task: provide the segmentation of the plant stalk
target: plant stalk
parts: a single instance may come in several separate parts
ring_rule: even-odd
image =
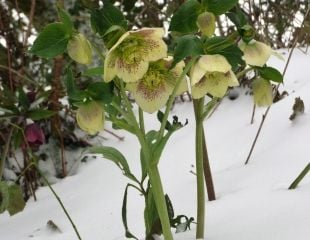
[[[159,172],[157,166],[151,165],[152,159],[152,154],[148,145],[145,138],[145,135],[140,127],[132,110],[132,108],[126,94],[123,82],[121,80],[120,85],[120,93],[122,96],[128,112],[129,118],[133,127],[135,128],[136,135],[140,143],[146,166],[153,193],[156,206],[159,216],[162,227],[164,239],[167,240],[173,240],[167,207],[162,184]],[[141,114],[140,117],[141,119]]]
[[[288,189],[290,189],[288,190],[296,189],[298,185],[307,174],[309,171],[310,173],[310,164],[309,162],[306,166],[301,172],[298,176],[289,187]]]
[[[195,112],[196,126],[196,139],[195,143],[196,147],[196,167],[197,189],[197,220],[196,239],[203,239],[204,237],[205,214],[205,201],[204,178],[204,166],[203,159],[204,161],[203,144],[203,119],[202,117],[203,113],[204,101],[204,97],[202,98],[193,100],[194,108]]]

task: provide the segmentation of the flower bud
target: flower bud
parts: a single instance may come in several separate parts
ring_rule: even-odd
[[[85,37],[83,34],[79,33],[75,35],[74,35],[72,39],[68,41],[67,50],[70,57],[70,58],[77,62],[81,64],[90,64],[92,60],[92,51],[91,46],[89,42]]]
[[[258,106],[270,106],[273,102],[272,86],[268,80],[262,78],[258,78],[253,81],[253,86],[252,84],[253,89],[254,99],[254,103]]]
[[[96,134],[99,131],[103,129],[104,121],[104,111],[102,106],[98,103],[94,101],[91,101],[84,104],[78,108],[76,116],[77,122],[80,128],[85,131],[92,135]]]
[[[39,149],[39,146],[45,143],[45,136],[42,130],[38,124],[34,123],[27,125],[24,131],[25,133],[25,137],[28,144],[32,149],[34,151]],[[22,146],[24,148],[26,147],[25,143],[23,143]]]
[[[253,40],[255,36],[255,32],[252,26],[248,25],[244,25],[241,29],[241,33],[242,39],[244,42],[248,43],[252,40]]]
[[[200,14],[197,19],[197,25],[200,30],[205,36],[210,37],[214,34],[216,25],[215,22],[215,17],[213,13],[209,12],[203,12],[205,13]]]

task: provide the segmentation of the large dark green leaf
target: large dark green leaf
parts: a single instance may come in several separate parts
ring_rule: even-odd
[[[197,36],[191,35],[187,35],[183,36],[178,39],[174,53],[174,59],[172,65],[173,68],[177,63],[181,61],[185,58],[191,56],[191,57],[198,56],[204,54],[204,52],[203,45],[201,41]]]
[[[114,87],[113,82],[108,83],[102,82],[97,82],[93,83],[88,86],[87,91],[88,95],[94,99],[95,100],[101,101],[107,104],[111,102],[113,98],[113,91]]]
[[[211,12],[216,15],[220,15],[223,14],[231,9],[237,4],[238,0],[203,0],[203,3],[206,7],[207,11]]]
[[[203,12],[203,8],[201,4],[196,0],[189,0],[180,6],[180,7],[174,14],[171,20],[170,26],[169,29],[171,31],[176,31],[182,33],[189,33],[197,31],[198,28],[196,23],[198,15]]]
[[[127,23],[121,11],[117,8],[109,1],[105,1],[102,9],[96,9],[91,12],[91,24],[94,31],[102,36],[105,35],[106,31],[111,27],[115,25],[116,25],[120,26],[125,29],[127,28]]]
[[[9,184],[5,182],[1,181],[0,182],[0,213],[2,213],[6,210],[8,211],[10,215],[13,215],[23,210],[25,206],[25,204],[22,192],[21,187],[15,184]]]
[[[52,58],[63,53],[66,49],[68,41],[70,37],[70,33],[67,28],[65,24],[61,23],[51,23],[45,27],[36,39],[31,49],[30,48],[30,53],[32,53],[41,57],[50,58]]]
[[[42,109],[34,109],[36,110],[32,110],[27,113],[28,117],[33,120],[36,121],[36,120],[40,120],[49,118],[57,113],[55,112],[50,110]]]

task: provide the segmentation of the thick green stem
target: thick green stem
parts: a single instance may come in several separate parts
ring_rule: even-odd
[[[162,228],[164,237],[165,240],[173,240],[173,236],[172,236],[169,217],[167,208],[166,203],[165,196],[159,172],[157,166],[152,166],[148,171],[149,177],[152,187],[153,195],[161,223]]]
[[[123,82],[120,82],[120,92],[124,100],[129,117],[132,124],[135,129],[136,135],[140,143],[146,166],[152,188],[154,198],[156,206],[162,226],[163,234],[165,240],[173,240],[173,236],[172,236],[169,218],[168,212],[165,199],[164,192],[159,172],[157,166],[151,166],[152,158],[152,154],[148,145],[145,138],[145,134],[143,132],[140,128],[135,116],[132,110],[131,105],[126,95]]]
[[[204,98],[202,98],[197,100],[193,99],[195,113],[196,125],[196,166],[197,188],[197,220],[196,239],[203,239],[204,237],[205,214],[205,200],[204,179],[204,175],[203,152],[203,118],[202,118],[204,103]]]

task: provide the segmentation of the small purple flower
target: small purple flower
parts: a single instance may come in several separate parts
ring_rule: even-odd
[[[34,146],[41,145],[45,142],[45,136],[42,130],[38,124],[34,123],[27,125],[25,129],[25,133],[26,139],[28,142],[30,146]]]

